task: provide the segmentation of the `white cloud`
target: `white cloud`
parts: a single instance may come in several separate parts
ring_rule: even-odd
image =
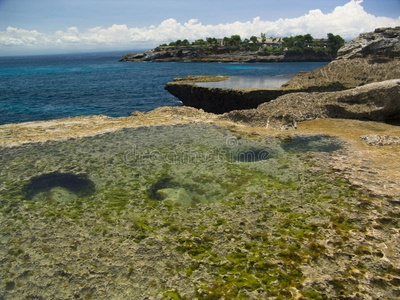
[[[7,46],[11,47],[16,46],[25,46],[44,45],[49,42],[48,38],[44,35],[35,30],[30,31],[22,29],[12,28],[14,27],[8,27],[5,32],[0,31],[0,46]]]
[[[362,0],[352,0],[345,5],[336,7],[333,12],[325,14],[320,10],[311,10],[306,15],[290,19],[281,19],[274,21],[263,21],[263,17],[256,17],[252,21],[213,25],[204,25],[196,19],[191,19],[182,24],[171,18],[164,21],[156,26],[137,28],[130,28],[126,25],[119,25],[115,24],[108,28],[96,27],[86,30],[80,30],[75,27],[71,27],[64,31],[57,31],[53,34],[44,34],[35,30],[31,31],[9,27],[4,31],[0,31],[0,51],[10,49],[88,49],[97,50],[98,47],[120,49],[134,47],[155,45],[178,39],[187,39],[192,41],[196,39],[208,37],[221,37],[239,34],[243,38],[258,35],[262,32],[269,36],[286,36],[310,33],[316,38],[325,37],[330,32],[340,35],[346,39],[351,39],[357,36],[362,32],[372,31],[378,27],[392,27],[400,25],[400,17],[396,19],[375,16],[367,13],[362,6]]]

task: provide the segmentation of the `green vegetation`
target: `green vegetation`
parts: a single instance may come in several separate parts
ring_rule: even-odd
[[[335,55],[339,49],[339,48],[343,46],[345,42],[341,36],[329,33],[327,39],[314,39],[310,34],[294,36],[295,37],[287,37],[283,38],[283,47],[286,48],[289,54],[300,55],[314,54],[317,55],[326,55],[328,54]]]
[[[240,51],[253,51],[276,52],[284,52],[295,55],[315,55],[319,56],[330,55],[336,55],[339,48],[343,46],[345,41],[341,36],[330,33],[327,35],[327,39],[316,39],[310,34],[287,37],[282,38],[278,37],[273,37],[267,38],[265,34],[261,32],[261,37],[252,36],[243,40],[241,39],[240,35],[234,35],[220,39],[215,38],[197,39],[191,43],[186,39],[160,45],[164,47],[170,46],[173,47],[198,47],[207,53],[222,53]]]

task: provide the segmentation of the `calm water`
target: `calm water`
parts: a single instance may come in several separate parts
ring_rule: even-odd
[[[160,201],[167,198],[174,202],[186,205],[217,202],[232,199],[232,193],[247,193],[250,186],[258,185],[260,178],[267,180],[276,180],[283,183],[295,182],[306,170],[297,156],[305,152],[331,152],[341,149],[342,144],[338,139],[322,136],[296,137],[288,141],[271,138],[262,140],[235,137],[230,131],[216,125],[208,124],[192,124],[186,125],[142,127],[122,130],[92,137],[73,140],[31,144],[10,148],[0,148],[0,163],[3,167],[0,177],[0,199],[22,200],[69,202],[78,197],[83,198],[94,195],[96,199],[103,199],[105,195],[116,195],[125,203],[132,201],[139,203],[144,199]]]
[[[256,88],[269,88],[280,87],[284,84],[288,82],[294,76],[233,76],[223,81],[213,82],[209,82],[197,83],[198,86],[217,88],[235,88],[239,89]]]
[[[225,63],[160,63],[138,62],[117,62],[124,53],[120,52],[111,53],[79,54],[23,57],[0,57],[0,124],[51,119],[82,115],[101,114],[114,117],[127,116],[134,111],[149,111],[161,106],[178,106],[182,105],[180,101],[163,89],[164,84],[170,81],[175,77],[182,77],[190,75],[221,75],[244,76],[273,76],[283,74],[292,74],[317,68],[327,63],[257,63],[253,64]]]

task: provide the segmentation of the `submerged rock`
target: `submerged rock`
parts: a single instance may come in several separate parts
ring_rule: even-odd
[[[40,192],[35,195],[32,199],[32,200],[42,202],[40,201],[45,201],[66,202],[70,202],[76,199],[77,195],[69,190],[65,188],[61,187],[55,187],[53,188],[52,188],[47,191]]]
[[[167,189],[162,189],[157,192],[158,195],[164,199],[163,201],[170,201],[175,204],[179,204],[185,206],[189,206],[192,204],[192,200],[188,193],[187,193],[185,189],[181,188],[176,189],[172,188],[165,188]]]

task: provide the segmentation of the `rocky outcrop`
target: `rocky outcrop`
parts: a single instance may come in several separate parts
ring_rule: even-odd
[[[400,58],[400,26],[395,28],[378,28],[373,32],[361,34],[359,37],[345,44],[339,51],[337,60],[361,58],[366,58],[384,61],[384,62],[392,58]]]
[[[200,48],[196,47],[157,47],[157,48],[147,51],[143,53],[137,53],[125,54],[119,61],[178,61],[189,60],[193,59],[202,55]]]
[[[205,111],[220,114],[234,110],[247,109],[255,108],[262,103],[270,101],[287,93],[298,92],[298,90],[281,89],[277,88],[241,89],[213,88],[197,86],[196,82],[204,81],[201,76],[196,76],[193,81],[191,76],[184,78],[176,78],[174,82],[167,83],[164,87],[167,91],[181,100],[184,105],[196,108],[202,109]]]
[[[357,38],[345,44],[338,52],[338,57],[328,65],[310,72],[305,72],[297,76],[283,86],[293,89],[305,89],[317,91],[326,91],[339,90],[356,87],[365,84],[387,80],[400,78],[400,27],[394,28],[381,28],[369,33],[363,33]]]
[[[246,90],[198,87],[193,80],[187,84],[184,79],[179,82],[168,83],[165,87],[169,92],[180,99],[185,105],[203,109],[208,112],[221,113],[243,109],[253,109],[263,102],[268,102],[280,96],[297,92],[329,92],[346,90],[372,83],[400,78],[400,27],[376,29],[375,32],[362,34],[354,40],[345,44],[339,51],[339,56],[328,65],[310,72],[302,72],[280,88],[270,89],[258,89]],[[381,113],[367,112],[371,115],[366,116],[362,113],[348,110],[341,112],[339,107],[333,105],[328,115],[326,112],[316,113],[314,117],[335,116],[334,112],[337,111],[337,115],[347,118],[353,117],[357,118],[386,119],[384,115],[377,116]],[[309,116],[313,115],[316,110],[320,109],[319,103],[325,101],[317,98],[314,105],[305,98],[314,98],[316,94],[303,94],[299,97],[304,99],[304,105],[309,107]],[[342,96],[330,94],[329,99]],[[247,117],[253,112],[244,112]],[[303,118],[293,117],[298,121]],[[283,118],[279,114],[278,119]]]
[[[233,111],[225,115],[226,118],[259,126],[274,128],[295,128],[297,122],[320,118],[335,118],[360,119],[381,121],[400,118],[400,27],[376,29],[373,33],[361,34],[358,38],[345,44],[339,51],[339,57],[326,66],[310,72],[303,72],[282,86],[291,89],[302,89],[308,92],[293,93],[280,97],[269,103],[262,104],[256,109],[245,111]]]
[[[295,55],[284,52],[254,51],[248,51],[230,52],[225,48],[221,47],[215,53],[211,53],[200,47],[191,46],[185,47],[180,46],[180,47],[161,46],[142,53],[125,54],[119,61],[152,61],[157,62],[180,61],[205,62],[287,62],[310,61],[330,61],[334,58],[330,55]]]
[[[400,118],[400,79],[374,83],[348,90],[336,92],[317,92],[307,93],[303,92],[284,95],[271,102],[262,104],[256,109],[233,111],[226,114],[221,117],[238,122],[242,122],[256,126],[280,129],[296,128],[296,123],[299,122],[319,118],[333,118],[360,119],[381,121]]]

